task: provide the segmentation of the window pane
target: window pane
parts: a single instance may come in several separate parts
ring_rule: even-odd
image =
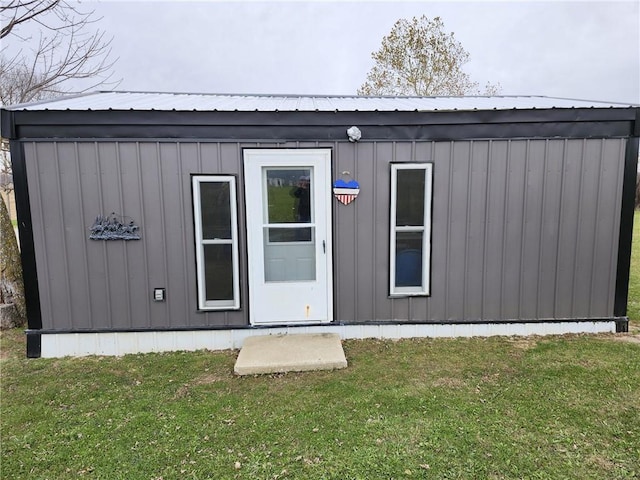
[[[267,223],[311,223],[311,169],[266,169],[268,211]]]
[[[200,195],[203,239],[231,239],[231,214],[229,184],[228,182],[200,182]]]
[[[269,228],[269,242],[308,242],[312,240],[312,227],[305,227],[297,228]]]
[[[425,177],[425,169],[397,169],[396,219],[396,226],[422,226],[424,222]]]
[[[232,244],[216,244],[214,245],[204,245],[204,267],[205,271],[206,301],[219,300],[233,300],[233,275]]]
[[[266,237],[275,229],[265,228],[264,253],[264,269],[266,282],[279,281],[297,281],[316,280],[316,274],[315,236],[313,228],[303,229],[281,229],[285,231],[288,230],[294,234],[299,231],[304,231],[304,233],[309,235],[308,241],[301,243],[269,243]]]
[[[396,273],[395,284],[397,287],[416,286],[422,286],[423,282],[422,275],[423,251],[423,232],[396,232]]]

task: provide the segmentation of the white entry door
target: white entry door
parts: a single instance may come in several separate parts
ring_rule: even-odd
[[[332,298],[331,191],[331,151],[327,149],[246,149],[244,153],[244,165],[248,255],[249,297],[251,324],[285,324],[331,322],[333,313]]]

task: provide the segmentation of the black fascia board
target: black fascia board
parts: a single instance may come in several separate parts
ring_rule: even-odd
[[[336,124],[330,126],[298,125],[244,125],[240,126],[182,125],[94,125],[20,126],[17,131],[20,140],[89,140],[93,141],[108,140],[137,140],[144,139],[177,141],[181,140],[250,141],[347,141],[346,130],[354,124],[362,130],[362,141],[420,141],[445,141],[487,139],[582,138],[628,138],[632,127],[632,121],[617,122],[514,123],[506,124],[490,124],[486,123],[455,125],[440,124],[430,125],[364,125],[359,122]]]
[[[30,139],[57,138],[219,138],[240,139],[265,138],[306,139],[315,138],[338,140],[345,138],[344,127],[355,125],[367,128],[370,133],[365,139],[388,139],[393,132],[408,130],[400,137],[432,139],[489,138],[561,136],[628,136],[633,133],[639,108],[586,109],[502,110],[420,112],[394,111],[308,112],[182,111],[136,111],[132,110],[70,111],[28,110],[12,111],[6,129],[11,138]],[[464,128],[463,135],[450,131],[453,127]],[[525,126],[529,126],[533,131],[527,134]],[[541,129],[535,125],[547,125]],[[599,126],[603,133],[598,134]]]
[[[632,244],[633,238],[633,226],[635,211],[635,201],[640,137],[632,137],[627,142],[623,175],[623,185],[618,244],[618,252],[614,301],[614,315],[622,317],[627,315],[627,308],[629,288]]]
[[[20,239],[20,249],[23,277],[26,310],[28,326],[31,329],[42,329],[42,320],[35,252],[31,211],[27,178],[26,165],[22,143],[16,140],[10,140],[10,145],[12,169],[18,226],[18,231]]]
[[[4,109],[0,109],[0,137],[8,139],[12,139],[16,138],[15,133],[14,112]]]

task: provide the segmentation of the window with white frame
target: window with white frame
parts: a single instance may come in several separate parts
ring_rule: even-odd
[[[391,165],[390,257],[390,296],[430,295],[431,210],[432,190],[432,173],[433,165],[429,163],[404,163]]]
[[[210,175],[192,176],[194,218],[195,222],[196,252],[198,294],[198,307],[203,310],[230,309],[240,309],[239,288],[238,241],[236,193],[236,180],[234,176]]]

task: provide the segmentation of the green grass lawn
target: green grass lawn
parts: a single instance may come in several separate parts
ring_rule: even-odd
[[[207,352],[133,355],[120,358],[25,359],[21,332],[3,332],[2,389],[2,479],[41,479],[94,478],[107,479],[332,478],[481,478],[616,479],[640,477],[640,345],[615,340],[614,336],[592,336],[384,341],[347,341],[344,345],[350,368],[339,371],[238,378],[233,376],[234,352]]]
[[[630,279],[628,307],[628,314],[630,321],[630,331],[633,333],[640,333],[640,213],[636,212],[633,230],[633,239],[631,260]]]
[[[386,479],[417,478],[456,479],[640,479],[640,344],[620,341],[621,335],[384,341],[344,341],[349,368],[338,371],[236,378],[232,373],[235,351],[133,355],[120,358],[25,359],[23,333],[16,330],[0,333],[2,386],[0,394],[1,479]],[[640,223],[636,221],[629,310],[636,331],[640,313]]]

